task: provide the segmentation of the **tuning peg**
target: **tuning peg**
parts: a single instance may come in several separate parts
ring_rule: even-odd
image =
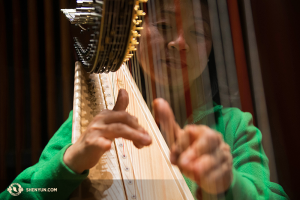
[[[139,43],[134,37],[131,41],[132,44],[135,45],[139,44]]]
[[[146,13],[142,10],[138,10],[136,11],[137,15],[142,16],[146,15]]]
[[[140,37],[141,35],[136,31],[132,31],[133,37]]]
[[[129,49],[129,51],[136,51],[137,50],[135,46],[130,46]]]
[[[134,19],[133,22],[135,25],[139,25],[139,22],[138,24],[137,20]]]
[[[135,27],[136,30],[143,30],[143,27]]]

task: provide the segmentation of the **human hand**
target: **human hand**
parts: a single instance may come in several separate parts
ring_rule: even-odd
[[[82,133],[78,140],[66,150],[63,160],[66,165],[76,173],[81,174],[85,170],[89,169],[96,165],[103,154],[111,148],[111,144],[113,139],[121,137],[132,141],[137,148],[141,148],[149,145],[152,143],[152,139],[145,130],[139,125],[136,117],[132,116],[124,111],[127,107],[129,102],[128,95],[126,90],[120,89],[118,97],[115,106],[113,110],[105,110],[99,113],[90,123],[84,133]]]
[[[171,163],[177,165],[182,172],[188,177],[197,183],[200,188],[211,194],[218,194],[224,192],[229,189],[233,178],[232,171],[232,157],[229,145],[224,142],[222,135],[207,126],[201,125],[188,125],[182,130],[175,121],[173,113],[168,103],[162,99],[158,99],[154,101],[153,105],[155,113],[156,121],[159,121],[162,128],[169,136],[166,138],[176,138],[176,142],[173,142],[171,149],[171,156],[170,154]]]

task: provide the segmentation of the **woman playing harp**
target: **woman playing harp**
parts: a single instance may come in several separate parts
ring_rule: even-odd
[[[156,119],[160,125],[166,140],[171,149],[171,162],[180,168],[193,195],[200,199],[211,198],[209,197],[232,199],[287,199],[288,197],[280,186],[269,181],[268,161],[262,149],[260,132],[252,123],[251,115],[234,108],[224,109],[212,102],[216,88],[207,85],[206,77],[208,73],[207,63],[212,49],[212,41],[208,6],[206,1],[182,0],[167,0],[163,1],[156,1],[154,5],[156,13],[145,19],[138,49],[138,60],[143,70],[146,82],[153,83],[157,91],[158,97],[165,97],[170,103],[160,98],[153,101],[153,107]],[[126,90],[120,90],[113,111],[106,110],[99,113],[89,125],[85,133],[71,146],[72,122],[72,114],[49,142],[44,150],[38,163],[22,172],[13,182],[21,184],[25,188],[59,188],[57,193],[24,193],[19,198],[66,199],[86,177],[89,169],[93,167],[104,153],[110,149],[112,140],[119,137],[133,141],[134,145],[138,148],[150,145],[152,140],[136,118],[125,112],[129,100]],[[5,190],[0,196],[1,199],[7,199],[14,198]],[[193,123],[182,128],[187,123]],[[199,13],[192,12],[197,9]],[[149,96],[151,92],[145,92]]]

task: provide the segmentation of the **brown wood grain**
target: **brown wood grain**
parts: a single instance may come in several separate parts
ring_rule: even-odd
[[[13,49],[14,49],[13,53],[14,75],[14,82],[15,88],[14,92],[15,98],[15,137],[15,158],[16,174],[20,173],[22,169],[22,149],[22,144],[24,133],[24,95],[23,90],[24,92],[23,81],[23,73],[22,50],[22,43],[21,14],[21,10],[20,1],[16,0],[13,0],[12,3],[13,4],[12,8],[12,12],[14,17],[13,28]]]
[[[6,46],[7,48],[6,37],[6,23],[4,6],[4,2],[0,0],[0,23],[2,24],[0,27],[0,35],[1,33],[0,42],[2,48],[0,48],[1,71],[0,76],[0,125],[1,123],[0,130],[0,161],[1,165],[0,170],[0,188],[5,188],[6,186],[6,182],[7,178],[6,173],[6,160],[5,158],[6,156],[8,132],[8,101],[9,97],[8,88],[8,68]]]
[[[56,130],[56,107],[55,103],[56,93],[55,82],[56,84],[55,67],[55,59],[56,61],[55,52],[54,39],[53,14],[53,2],[48,0],[44,0],[44,13],[45,21],[44,19],[45,33],[45,42],[46,64],[45,62],[46,70],[46,74],[47,108],[47,112],[48,134],[48,138],[50,139],[55,132]]]
[[[30,81],[30,87],[31,95],[30,93],[31,115],[31,154],[32,164],[34,164],[38,161],[39,157],[39,153],[41,148],[41,93],[41,83],[39,70],[40,64],[39,53],[38,32],[38,28],[41,28],[38,24],[37,5],[37,0],[28,0],[28,4],[27,8],[28,14],[28,30],[29,30],[28,34],[29,56]]]
[[[66,120],[72,107],[72,100],[73,94],[72,96],[73,85],[72,78],[74,73],[73,62],[72,64],[71,54],[73,46],[72,47],[71,40],[72,40],[70,32],[70,24],[69,22],[63,14],[64,13],[60,13],[60,24],[61,54],[61,60],[62,84],[63,106],[63,116]],[[68,0],[60,0],[60,9],[68,8]]]

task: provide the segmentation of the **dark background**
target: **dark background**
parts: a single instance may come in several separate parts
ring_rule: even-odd
[[[13,0],[9,1],[1,0],[0,3],[1,36],[0,41],[1,46],[0,51],[0,61],[1,65],[0,78],[1,82],[0,87],[0,155],[0,190],[7,188],[9,184],[21,171],[37,162],[42,151],[48,141],[61,125],[67,118],[69,113],[72,109],[73,95],[74,57],[72,39],[70,36],[70,25],[61,12],[60,8],[68,8],[70,0],[47,0],[43,1],[39,0]]]
[[[280,183],[291,199],[299,199],[300,196],[298,190],[300,177],[299,168],[300,161],[299,150],[300,133],[299,128],[299,119],[300,107],[299,103],[300,99],[300,79],[299,75],[300,59],[300,30],[299,15],[300,1],[294,0],[251,0],[252,4],[253,17],[257,40],[265,92],[272,136],[278,177]]]
[[[40,154],[49,139],[66,119],[72,108],[73,94],[74,55],[69,23],[60,11],[61,8],[70,8],[70,0],[14,0],[8,1],[0,0],[0,35],[0,131],[0,191],[6,189],[14,178],[23,170],[37,162]],[[299,49],[300,45],[299,12],[300,4],[299,0],[251,0],[257,41],[269,117],[279,182],[292,200],[300,196],[297,191],[300,178],[299,167],[299,145],[300,137],[298,112],[300,114],[300,80],[299,73],[300,53]]]

